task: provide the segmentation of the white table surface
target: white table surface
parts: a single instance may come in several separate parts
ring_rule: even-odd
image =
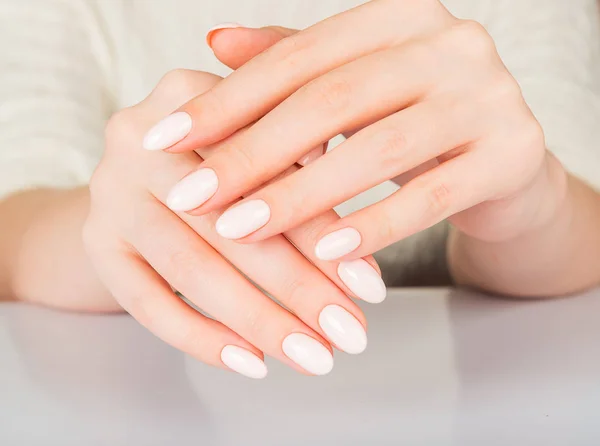
[[[271,360],[268,379],[255,381],[230,373],[209,368],[158,341],[127,316],[78,315],[13,304],[0,305],[0,446],[43,446],[264,445],[406,445],[465,446],[600,445],[600,290],[569,299],[523,302],[497,299],[444,289],[391,291],[387,301],[379,306],[363,305],[369,322],[369,349],[359,357],[337,353],[334,371],[327,377],[304,377]]]

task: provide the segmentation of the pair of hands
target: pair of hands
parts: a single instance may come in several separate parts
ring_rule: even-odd
[[[101,279],[123,308],[157,336],[177,348],[211,365],[230,368],[252,378],[263,378],[267,372],[262,353],[273,356],[301,372],[318,375],[328,373],[333,365],[331,343],[347,353],[361,353],[366,347],[366,323],[363,313],[348,295],[375,303],[384,300],[386,290],[375,262],[370,256],[338,265],[318,259],[311,251],[322,228],[340,219],[332,209],[311,221],[262,242],[250,245],[242,245],[219,236],[215,230],[216,212],[197,217],[182,213],[176,214],[166,206],[169,189],[188,172],[197,169],[222,149],[220,144],[177,155],[144,151],[140,146],[144,132],[157,120],[222,81],[217,75],[189,70],[176,70],[166,75],[147,99],[135,106],[115,114],[107,125],[105,154],[90,183],[91,207],[84,229],[84,243]],[[256,39],[257,46],[245,50],[223,51],[224,57],[249,58],[261,51],[260,39]],[[179,291],[194,305],[211,317],[199,313],[175,295],[171,287]],[[276,297],[285,309],[263,294],[254,284]]]
[[[246,43],[247,58],[274,44],[222,81],[205,73],[176,71],[165,78],[146,101],[113,117],[107,129],[107,153],[91,183],[92,206],[84,234],[88,250],[104,282],[127,311],[165,341],[213,365],[226,366],[252,377],[265,376],[262,351],[312,375],[327,373],[333,364],[329,342],[351,354],[366,348],[365,317],[345,294],[378,303],[386,294],[369,253],[448,218],[462,232],[485,241],[502,241],[517,236],[542,222],[556,204],[545,195],[550,160],[539,125],[524,102],[519,87],[503,65],[487,32],[477,23],[456,19],[437,1],[377,0],[333,17],[303,31],[233,29],[212,36],[213,50],[224,37]],[[330,208],[389,178],[404,186],[397,193],[377,204],[340,220]],[[343,144],[300,169],[294,164],[340,132],[350,137]],[[174,296],[169,283],[214,318],[203,317]],[[269,300],[228,262],[287,306],[288,311]],[[246,60],[230,53],[233,69]],[[219,210],[235,202],[224,214]]]

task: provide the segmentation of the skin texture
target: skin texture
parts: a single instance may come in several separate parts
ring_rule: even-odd
[[[320,142],[342,132],[352,136],[346,142],[299,171],[256,191],[233,207],[259,199],[270,207],[270,220],[249,235],[236,239],[241,245],[268,239],[389,178],[403,184],[403,188],[387,199],[329,225],[319,234],[319,238],[345,228],[355,228],[362,238],[358,248],[340,258],[347,260],[364,256],[448,218],[454,228],[449,243],[449,263],[456,282],[514,296],[560,295],[589,287],[600,281],[600,269],[586,264],[600,255],[597,231],[598,194],[569,175],[546,148],[543,133],[523,98],[517,83],[503,65],[487,32],[477,23],[456,19],[436,1],[407,2],[395,0],[377,0],[333,17],[300,32],[270,28],[261,30],[233,29],[219,31],[210,38],[215,52],[254,32],[256,41],[279,41],[210,90],[177,109],[190,115],[194,126],[188,135],[166,150],[176,154],[219,141],[250,122],[257,122],[240,138],[232,139],[202,167],[214,169],[220,181],[217,193],[189,214],[202,215],[230,204],[232,199],[271,179]],[[288,135],[284,153],[271,136]],[[225,58],[234,68],[239,61],[230,56]],[[397,17],[408,18],[398,27]],[[359,25],[364,33],[353,32]]]

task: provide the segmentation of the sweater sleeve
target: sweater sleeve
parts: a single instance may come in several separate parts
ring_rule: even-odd
[[[600,94],[599,57],[600,53],[599,12],[596,0],[497,0],[489,3],[488,18],[485,24],[496,43],[499,52],[508,69],[519,82],[526,100],[544,130],[548,149],[552,151],[569,171],[600,189]]]
[[[71,187],[87,183],[102,153],[104,122],[111,112],[111,97],[108,86],[108,45],[102,41],[101,27],[92,4],[82,0],[1,0],[0,5],[0,198],[20,190],[42,187]]]

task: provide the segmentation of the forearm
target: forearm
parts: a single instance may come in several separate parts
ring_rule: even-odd
[[[459,284],[471,286],[497,293],[516,296],[531,297],[555,296],[569,294],[592,287],[600,283],[600,195],[587,185],[573,176],[567,178],[567,192],[553,218],[540,227],[508,241],[494,243],[484,242],[453,229],[448,242],[448,257],[450,268],[455,281]]]
[[[89,204],[88,188],[84,187],[71,190],[61,190],[41,189],[19,193],[0,202],[0,299],[9,299],[68,309],[86,311],[118,311],[118,306],[99,281],[85,253],[81,239],[81,230],[86,217]]]

